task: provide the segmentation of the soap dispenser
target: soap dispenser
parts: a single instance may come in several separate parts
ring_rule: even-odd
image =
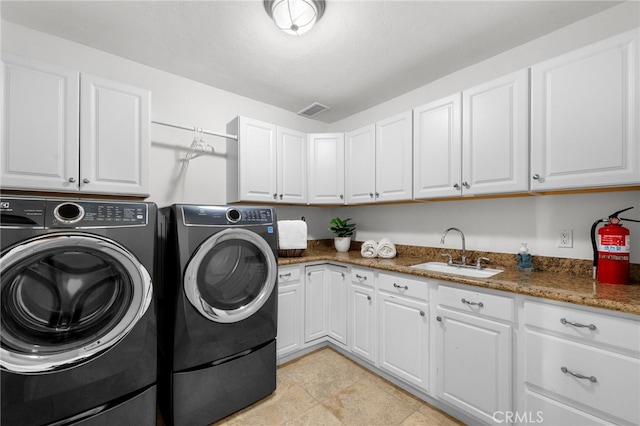
[[[527,243],[521,243],[521,246],[517,255],[517,264],[518,270],[525,271],[533,271],[532,264],[532,257],[528,250]]]

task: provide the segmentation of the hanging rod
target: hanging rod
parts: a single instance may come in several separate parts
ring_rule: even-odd
[[[170,127],[184,130],[200,132],[200,133],[236,140],[238,139],[237,135],[233,135],[215,132],[209,131],[201,128],[184,126],[168,123],[156,121],[151,120],[151,123]]]

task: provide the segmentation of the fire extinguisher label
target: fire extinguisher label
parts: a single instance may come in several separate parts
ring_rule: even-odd
[[[621,253],[630,253],[630,240],[629,235],[599,235],[598,251],[602,252]]]

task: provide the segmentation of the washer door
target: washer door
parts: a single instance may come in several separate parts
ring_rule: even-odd
[[[150,274],[129,251],[113,241],[99,236],[80,234],[56,234],[29,240],[3,253],[0,259],[1,283],[1,316],[2,322],[0,356],[0,363],[3,369],[19,373],[39,373],[69,368],[107,350],[126,336],[148,309],[153,293]]]
[[[212,321],[222,323],[232,323],[246,319],[259,310],[268,299],[275,287],[277,271],[277,263],[272,249],[265,240],[255,233],[247,230],[230,228],[211,236],[196,250],[185,271],[184,288],[188,300],[203,316]]]

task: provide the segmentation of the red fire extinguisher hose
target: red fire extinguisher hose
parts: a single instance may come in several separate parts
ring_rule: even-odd
[[[596,239],[596,230],[597,226],[601,223],[606,222],[617,224],[622,220],[632,222],[636,222],[640,223],[640,220],[631,219],[623,218],[619,218],[618,215],[633,208],[634,207],[629,207],[613,213],[606,219],[599,219],[592,224],[591,231],[591,239],[593,250],[594,255],[593,260],[593,279],[596,279],[597,275],[598,259],[598,249]]]

